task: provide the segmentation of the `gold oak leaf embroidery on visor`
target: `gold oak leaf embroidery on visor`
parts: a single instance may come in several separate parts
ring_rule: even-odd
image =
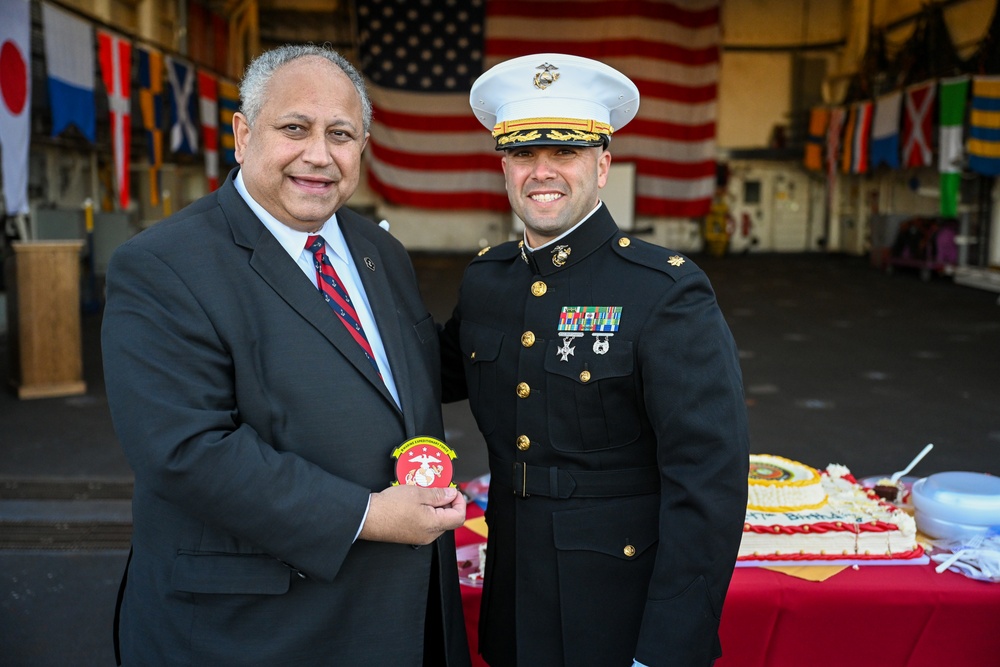
[[[579,131],[569,132],[565,133],[558,130],[552,130],[547,133],[547,138],[558,141],[581,141],[594,142],[601,141],[601,136],[594,133],[586,133]]]
[[[529,141],[541,138],[541,134],[537,131],[533,131],[525,134],[520,134],[519,132],[515,132],[503,137],[498,138],[498,144],[504,145],[504,144]]]

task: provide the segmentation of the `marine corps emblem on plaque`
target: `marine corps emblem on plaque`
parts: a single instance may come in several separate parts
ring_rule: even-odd
[[[392,457],[395,461],[395,480],[392,485],[412,485],[428,488],[443,488],[454,485],[452,481],[454,472],[452,461],[457,457],[456,453],[442,441],[429,436],[418,436],[403,443],[392,452]]]

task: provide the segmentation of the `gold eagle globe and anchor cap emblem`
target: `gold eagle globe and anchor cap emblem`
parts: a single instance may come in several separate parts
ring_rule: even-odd
[[[543,70],[535,74],[533,78],[533,85],[540,90],[544,90],[557,81],[560,77],[559,73],[553,71],[559,68],[545,61],[535,69]]]

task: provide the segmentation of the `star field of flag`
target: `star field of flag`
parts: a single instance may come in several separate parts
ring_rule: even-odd
[[[424,92],[467,92],[483,70],[483,30],[485,0],[410,0],[401,2],[397,0],[371,0],[357,5],[362,72],[375,84],[400,90]]]

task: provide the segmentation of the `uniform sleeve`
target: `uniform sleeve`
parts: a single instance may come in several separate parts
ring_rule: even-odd
[[[635,659],[652,667],[707,667],[720,654],[717,631],[723,603],[739,549],[746,509],[749,444],[747,417],[737,350],[706,276],[699,271],[682,276],[655,306],[640,336],[640,369],[645,405],[657,438],[657,457],[661,475],[659,545]]]
[[[237,369],[229,350],[195,293],[212,286],[189,284],[161,259],[136,244],[121,245],[112,258],[107,277],[107,303],[101,332],[108,400],[118,437],[136,477],[137,487],[209,526],[216,534],[233,536],[248,548],[265,552],[318,579],[332,581],[350,548],[367,506],[370,490],[330,474],[291,452],[277,450],[242,420],[236,386]]]
[[[464,366],[464,360],[460,345],[460,335],[461,317],[460,310],[457,305],[452,316],[439,330],[441,350],[442,376],[442,399],[444,403],[449,403],[467,399],[468,395]]]

